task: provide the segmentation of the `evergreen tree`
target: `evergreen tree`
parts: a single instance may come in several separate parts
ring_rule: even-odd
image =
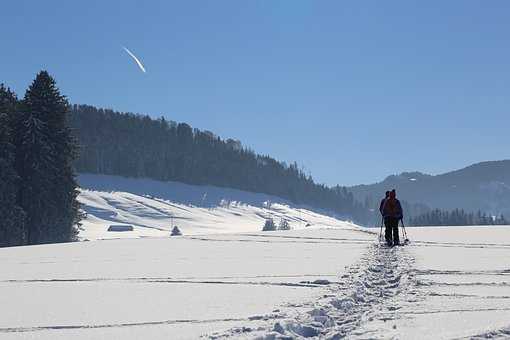
[[[13,92],[3,84],[0,84],[0,112],[6,115],[4,122],[3,120],[4,125],[8,126],[9,130],[12,130],[13,126],[13,119],[14,119],[18,103],[17,97],[14,92]],[[11,141],[13,136],[11,136]]]
[[[174,226],[171,232],[171,236],[182,236],[182,233],[178,227],[179,226]]]
[[[68,241],[74,239],[76,231],[74,227],[79,221],[80,216],[78,203],[76,199],[78,194],[73,167],[73,162],[77,153],[77,145],[67,124],[68,104],[64,96],[59,93],[54,80],[45,70],[38,74],[26,93],[22,105],[22,110],[16,126],[19,138],[17,148],[17,168],[22,180],[19,200],[20,204],[27,214],[27,237],[30,244]]]
[[[265,221],[262,231],[274,231],[276,230],[276,226],[272,218],[267,218]]]
[[[507,220],[506,219],[503,214],[501,214],[497,221],[497,224],[500,225],[507,225],[509,224]]]
[[[22,209],[16,204],[18,191],[19,179],[15,170],[15,149],[12,143],[11,118],[13,117],[17,100],[14,94],[2,84],[0,84],[0,189],[0,246],[8,246],[21,245],[25,243],[24,221],[25,215]]]
[[[278,229],[281,230],[290,230],[291,228],[287,220],[283,218],[282,218],[279,225]]]

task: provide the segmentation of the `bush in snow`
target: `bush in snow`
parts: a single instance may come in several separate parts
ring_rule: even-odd
[[[175,225],[171,232],[171,236],[182,236],[182,231],[181,233],[180,229],[176,226]]]
[[[290,230],[291,228],[287,220],[282,218],[280,222],[279,227],[278,229],[281,230]]]
[[[272,218],[267,218],[263,227],[262,231],[274,231],[276,230],[276,226]]]

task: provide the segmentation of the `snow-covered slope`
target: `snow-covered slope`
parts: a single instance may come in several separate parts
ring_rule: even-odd
[[[277,225],[281,219],[287,219],[292,229],[301,229],[307,227],[353,227],[354,225],[319,213],[308,208],[295,206],[289,202],[277,197],[232,189],[209,186],[197,186],[174,182],[167,182],[102,175],[82,174],[78,179],[82,188],[79,200],[87,214],[80,234],[80,238],[89,240],[113,238],[164,237],[169,235],[172,224],[178,226],[184,235],[208,234],[215,233],[260,231],[266,218],[273,218]],[[107,232],[109,225],[119,223],[129,224],[135,227],[133,232]]]

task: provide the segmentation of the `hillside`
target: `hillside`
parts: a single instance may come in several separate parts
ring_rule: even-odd
[[[283,219],[287,220],[292,229],[299,229],[323,227],[354,227],[351,223],[341,221],[305,206],[298,206],[278,197],[213,186],[199,186],[173,182],[164,182],[147,179],[126,178],[118,176],[82,174],[77,178],[81,188],[78,199],[87,215],[79,234],[79,238],[90,240],[117,238],[168,237],[173,225],[178,226],[184,235],[211,234],[233,232],[253,232],[261,230],[266,218],[272,218],[277,225]],[[135,230],[128,232],[107,232],[109,225],[119,223],[133,225]]]
[[[361,185],[350,187],[356,199],[376,202],[383,194],[385,190],[396,188],[400,198],[408,202],[425,204],[431,208],[450,209],[460,208],[470,211],[482,211],[497,215],[501,214],[510,215],[510,160],[503,160],[477,163],[462,169],[434,176],[416,172],[407,172],[387,177],[384,181],[369,185]]]
[[[316,183],[310,175],[304,173],[296,163],[289,164],[277,160],[267,155],[260,155],[242,145],[240,141],[232,139],[222,139],[211,132],[194,129],[186,123],[178,123],[161,118],[157,119],[142,115],[117,112],[84,105],[73,105],[70,112],[70,122],[80,145],[80,153],[75,165],[77,172],[140,178],[149,178],[162,181],[172,181],[196,185],[213,185],[219,187],[231,188],[281,197],[296,204],[305,204],[315,208],[328,210],[349,219],[362,223],[366,220],[366,211],[345,188],[340,186],[330,187]]]

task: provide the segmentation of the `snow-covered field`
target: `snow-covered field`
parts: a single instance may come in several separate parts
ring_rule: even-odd
[[[0,304],[3,308],[0,320],[0,339],[39,339],[162,339],[197,338],[201,335],[228,331],[236,327],[255,328],[265,326],[285,316],[300,312],[304,313],[328,291],[326,281],[337,282],[339,273],[360,258],[373,237],[368,234],[354,230],[315,230],[251,234],[232,234],[160,239],[127,239],[0,249],[2,270],[0,274]]]
[[[510,227],[408,228],[411,245],[389,249],[378,245],[377,230],[367,230],[269,196],[209,187],[193,187],[179,184],[89,176],[80,180],[83,186],[102,191],[84,190],[80,197],[89,215],[80,237],[97,241],[0,249],[0,304],[2,311],[0,322],[0,339],[130,339],[263,338],[268,339],[309,337],[322,338],[392,338],[411,339],[510,338]],[[266,216],[289,219],[294,231],[260,232]],[[106,231],[108,224],[120,222],[135,225],[135,232],[111,233]],[[183,237],[168,237],[172,216],[184,233]]]

